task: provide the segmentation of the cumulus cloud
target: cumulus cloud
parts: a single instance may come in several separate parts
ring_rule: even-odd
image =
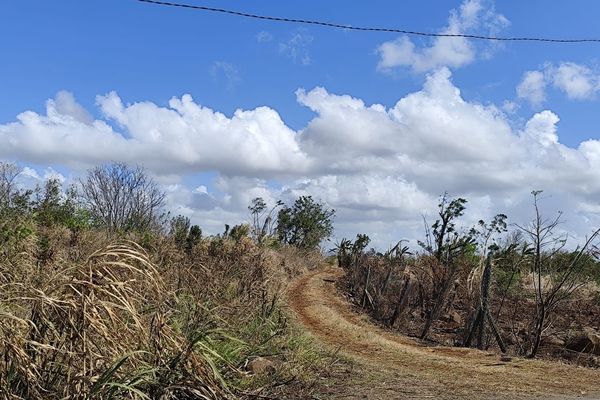
[[[554,69],[551,69],[550,73],[553,85],[564,92],[570,99],[577,99],[579,100],[592,98],[596,92],[600,90],[600,75],[594,72],[588,67],[568,62],[570,63],[562,63]]]
[[[571,62],[563,62],[556,65],[547,62],[542,69],[526,72],[517,87],[517,97],[527,100],[534,106],[540,106],[546,99],[546,88],[549,85],[562,92],[570,99],[575,100],[586,100],[593,99],[598,91],[600,91],[600,73],[594,71],[589,67]]]
[[[516,88],[518,98],[528,100],[532,105],[537,106],[541,105],[545,101],[546,97],[545,89],[547,84],[547,82],[543,72],[539,71],[529,71],[525,72],[521,81]]]
[[[65,117],[70,117],[79,122],[86,124],[91,124],[93,121],[92,117],[81,105],[77,103],[72,93],[65,91],[59,91],[53,99],[48,100],[47,105],[47,110],[56,112],[56,113]]]
[[[378,70],[386,72],[398,67],[408,67],[417,72],[428,71],[443,66],[457,68],[469,64],[476,59],[478,49],[470,40],[462,37],[436,37],[429,46],[419,47],[407,36],[401,36],[395,40],[382,43],[376,50],[380,58],[377,66]],[[492,1],[478,0],[464,0],[458,9],[451,10],[448,20],[448,25],[438,32],[444,34],[471,34],[481,32],[493,34],[508,26],[509,22],[503,15],[496,13]],[[483,57],[489,56],[490,50],[481,48]]]
[[[422,234],[422,214],[434,216],[437,196],[445,191],[471,200],[467,220],[473,222],[501,211],[521,222],[530,209],[530,191],[543,188],[552,199],[551,205],[567,212],[573,232],[584,235],[593,224],[600,222],[600,140],[587,140],[575,148],[561,144],[559,134],[559,117],[549,109],[536,113],[524,123],[511,120],[501,106],[485,105],[465,100],[453,82],[449,69],[443,68],[429,74],[421,90],[404,95],[391,107],[367,103],[357,97],[330,93],[324,88],[297,91],[298,102],[316,114],[302,130],[294,131],[285,125],[276,111],[267,107],[236,111],[231,117],[197,104],[187,95],[172,99],[168,105],[160,106],[150,102],[127,104],[114,92],[98,97],[97,103],[103,117],[99,119],[79,118],[74,99],[67,108],[56,107],[57,99],[48,102],[45,116],[29,111],[18,115],[16,121],[0,125],[0,158],[10,158],[39,165],[66,165],[76,169],[112,160],[143,164],[164,181],[171,210],[191,217],[208,232],[221,232],[223,223],[237,223],[248,218],[247,204],[258,195],[273,205],[277,199],[291,201],[297,196],[309,193],[337,210],[336,233],[339,237],[361,232],[373,235],[379,247],[399,238],[414,238]],[[214,171],[214,178],[200,182],[194,179],[195,174]]]
[[[0,126],[0,157],[9,158],[14,157],[40,164],[62,164],[78,168],[109,161],[124,161],[143,164],[160,174],[186,171],[213,170],[235,174],[275,174],[288,171],[292,166],[301,170],[305,161],[305,156],[300,150],[293,131],[285,125],[276,111],[267,107],[260,107],[253,110],[238,110],[230,117],[195,103],[190,95],[170,99],[168,106],[162,107],[150,102],[142,102],[125,105],[115,91],[96,98],[104,118],[88,122],[77,119],[56,107],[57,100],[48,101],[45,116],[29,111],[17,115],[17,121]],[[112,125],[117,125],[121,130],[115,130]]]

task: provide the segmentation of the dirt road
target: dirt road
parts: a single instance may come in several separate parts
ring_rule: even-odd
[[[498,354],[463,348],[425,346],[412,339],[387,331],[372,324],[367,317],[354,311],[338,292],[334,283],[344,273],[339,269],[330,267],[301,276],[292,284],[288,296],[290,306],[305,329],[323,344],[336,349],[353,360],[356,367],[347,382],[335,385],[327,396],[334,399],[528,399],[534,398],[547,399],[600,399],[600,371],[575,367],[559,363],[515,358],[509,362],[501,362]]]

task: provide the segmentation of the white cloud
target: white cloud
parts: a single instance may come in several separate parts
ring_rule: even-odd
[[[271,42],[274,38],[272,34],[269,32],[264,30],[259,32],[255,35],[257,42],[262,43]]]
[[[51,112],[53,111],[64,117],[71,117],[76,121],[87,124],[91,124],[93,120],[91,116],[81,105],[76,102],[72,93],[65,91],[59,91],[54,99],[47,100],[47,109]]]
[[[285,125],[276,111],[267,107],[237,111],[229,117],[195,103],[189,95],[171,99],[167,107],[148,102],[125,104],[114,91],[96,100],[104,118],[84,121],[56,107],[57,100],[47,102],[46,116],[29,111],[19,115],[15,122],[0,125],[0,158],[15,158],[24,163],[53,166],[68,165],[76,171],[95,164],[114,160],[143,164],[159,177],[167,189],[170,209],[191,217],[209,233],[221,232],[224,223],[235,224],[248,218],[247,205],[253,197],[262,196],[272,205],[278,198],[288,201],[301,194],[311,194],[337,210],[336,235],[351,236],[358,231],[374,235],[380,247],[400,238],[413,238],[422,234],[421,214],[434,215],[437,196],[445,191],[471,199],[468,220],[472,222],[501,211],[521,222],[530,213],[530,190],[543,189],[552,198],[551,206],[567,212],[573,232],[584,236],[594,223],[600,223],[600,140],[589,140],[573,149],[560,143],[557,114],[547,110],[537,113],[524,123],[514,121],[498,107],[466,101],[452,81],[450,71],[444,68],[428,75],[422,90],[401,97],[392,108],[377,104],[370,105],[353,96],[332,94],[323,88],[296,92],[299,103],[312,109],[316,115],[301,131],[294,131]],[[194,181],[194,173],[216,171],[212,181]]]
[[[30,167],[26,166],[24,167],[23,167],[19,175],[20,178],[31,179],[38,181],[42,180],[41,176],[40,176],[36,170]]]
[[[581,100],[592,98],[600,88],[600,76],[587,67],[570,62],[566,63],[562,63],[557,67],[551,71],[553,85],[564,92],[568,98]]]
[[[97,103],[105,118],[88,123],[80,121],[62,113],[55,106],[55,101],[48,102],[45,116],[29,111],[19,114],[16,122],[0,125],[0,157],[21,159],[40,164],[62,164],[81,169],[92,165],[109,161],[124,161],[143,164],[157,173],[166,174],[174,172],[206,170],[216,170],[226,173],[271,175],[289,171],[290,166],[301,171],[306,157],[300,150],[293,131],[284,124],[277,112],[267,107],[260,107],[253,110],[238,110],[230,117],[195,103],[190,95],[170,99],[168,107],[162,107],[150,102],[142,102],[125,105],[115,91],[97,98]],[[122,131],[115,131],[109,122],[115,121]]]
[[[294,62],[306,66],[311,64],[313,60],[312,59],[308,48],[313,41],[313,36],[304,32],[295,32],[288,41],[279,43],[279,52],[289,58]]]
[[[546,99],[546,87],[550,85],[566,94],[567,98],[574,100],[588,100],[593,99],[598,91],[600,91],[600,73],[594,71],[588,67],[571,62],[562,62],[556,66],[550,63],[546,63],[540,70],[528,71],[524,74],[522,79],[517,88],[517,97],[527,100],[534,106],[540,106]]]
[[[505,100],[502,104],[501,108],[506,112],[506,113],[511,114],[515,113],[519,108],[519,104],[513,101],[507,100]]]
[[[528,71],[525,72],[521,81],[516,88],[518,97],[529,101],[532,105],[537,106],[541,105],[545,101],[546,97],[545,89],[547,84],[546,79],[543,72],[539,71]]]
[[[58,172],[51,167],[47,167],[39,171],[29,166],[23,166],[19,174],[16,179],[16,183],[20,188],[33,190],[37,187],[42,187],[45,182],[51,179],[56,180],[62,184],[66,184],[67,185],[74,182],[69,180],[62,174]]]
[[[208,189],[205,185],[201,185],[197,187],[196,187],[194,191],[196,193],[204,194],[208,194]]]
[[[380,57],[377,68],[381,71],[389,71],[398,67],[409,67],[416,72],[425,72],[443,66],[457,68],[469,64],[476,59],[478,49],[470,40],[462,37],[438,37],[434,39],[430,46],[420,48],[407,36],[402,36],[394,40],[386,42],[378,46],[377,51]],[[509,21],[502,15],[495,12],[493,2],[482,0],[464,0],[458,10],[451,10],[447,26],[438,33],[445,34],[464,34],[484,31],[492,34],[497,32],[508,25]],[[490,49],[482,49],[484,57],[489,57]]]
[[[241,81],[241,77],[238,68],[234,65],[230,63],[223,61],[216,61],[211,65],[210,72],[211,76],[212,74],[213,79],[217,81],[224,78],[225,85],[228,90],[233,90]]]

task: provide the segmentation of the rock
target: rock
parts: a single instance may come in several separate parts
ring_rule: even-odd
[[[250,372],[256,375],[267,374],[272,374],[276,372],[275,362],[263,357],[257,357],[248,363],[247,367]]]
[[[508,354],[504,353],[502,353],[500,357],[500,361],[503,362],[510,362],[512,359]]]
[[[586,326],[583,330],[576,332],[570,334],[566,341],[566,348],[573,351],[582,352],[588,353],[596,355],[600,355],[600,333],[594,329]]]

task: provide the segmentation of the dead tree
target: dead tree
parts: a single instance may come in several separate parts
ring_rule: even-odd
[[[158,185],[146,172],[142,167],[132,168],[122,163],[117,163],[98,167],[89,170],[86,177],[80,181],[82,196],[84,203],[94,218],[111,232],[134,230],[142,230],[150,228],[156,223],[165,200],[165,194]]]
[[[275,223],[276,222],[273,217],[275,210],[282,206],[284,204],[280,199],[268,210],[267,204],[262,197],[257,197],[253,199],[248,207],[252,218],[251,233],[257,243],[261,244],[266,237],[274,235]]]
[[[435,302],[433,307],[430,312],[421,332],[420,336],[421,340],[426,338],[433,323],[439,319],[441,312],[445,304],[453,282],[456,270],[456,265],[453,263],[446,268],[446,274],[443,279],[441,288],[437,293]]]
[[[403,312],[405,309],[411,294],[413,290],[413,285],[412,274],[408,273],[405,273],[405,276],[400,294],[392,315],[388,323],[390,327],[394,326],[398,318]]]
[[[560,211],[555,219],[549,220],[543,218],[539,209],[538,196],[543,191],[533,191],[535,216],[532,222],[526,227],[516,225],[528,235],[531,241],[533,256],[531,262],[531,268],[534,278],[534,284],[536,311],[530,334],[530,344],[529,349],[524,349],[526,357],[534,358],[539,350],[543,332],[547,326],[548,315],[556,308],[557,304],[571,296],[576,289],[581,286],[582,274],[581,267],[586,256],[591,256],[590,250],[600,234],[600,229],[595,230],[586,240],[583,245],[579,246],[573,251],[567,252],[565,248],[567,241],[566,235],[557,235],[556,230],[561,221]],[[544,285],[543,281],[544,275],[555,274],[549,285]],[[568,255],[567,262],[564,261],[564,254]]]
[[[426,243],[418,242],[422,247],[435,257],[436,261],[444,268],[444,274],[440,289],[433,294],[436,299],[434,304],[423,327],[420,337],[422,339],[426,338],[433,323],[438,320],[452,286],[457,269],[457,260],[474,241],[471,232],[464,234],[457,232],[455,226],[455,220],[463,215],[467,201],[461,197],[450,201],[446,192],[441,198],[438,208],[439,219],[435,221],[430,231],[426,224]]]
[[[506,353],[506,347],[499,333],[496,325],[489,309],[490,299],[490,287],[492,271],[492,262],[493,252],[490,252],[487,256],[482,274],[480,294],[480,303],[478,307],[474,321],[469,330],[468,337],[465,339],[464,346],[469,347],[474,336],[476,335],[477,339],[477,346],[480,350],[484,348],[484,335],[486,328],[486,321],[489,322],[490,329],[491,329],[502,352]]]
[[[4,207],[9,207],[15,190],[15,181],[17,177],[21,172],[21,170],[16,164],[12,163],[4,162],[0,162],[0,210]]]

